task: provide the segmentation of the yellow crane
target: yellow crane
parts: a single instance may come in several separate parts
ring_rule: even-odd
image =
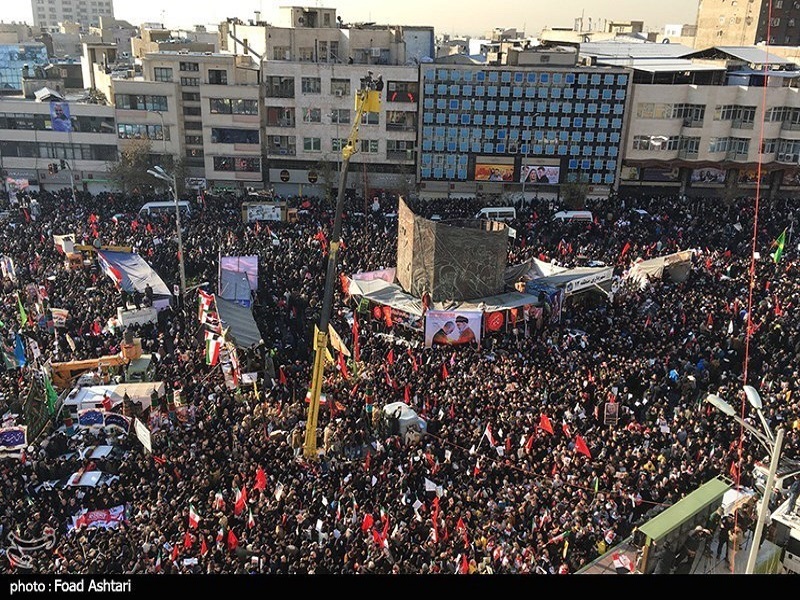
[[[337,259],[341,235],[344,194],[350,158],[358,151],[358,137],[362,116],[366,113],[379,113],[383,82],[381,77],[373,79],[371,70],[361,81],[360,89],[355,94],[355,116],[347,142],[341,150],[342,160],[339,177],[337,201],[335,211],[334,228],[330,239],[324,294],[319,324],[315,331],[313,343],[314,347],[314,358],[308,411],[303,452],[306,459],[317,459],[317,428],[320,398],[322,387],[326,352],[328,344],[328,333],[336,275]]]

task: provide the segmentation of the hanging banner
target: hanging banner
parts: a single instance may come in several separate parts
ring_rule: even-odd
[[[480,343],[481,321],[482,315],[481,311],[447,311],[427,310],[425,317],[425,346],[430,348],[433,344],[454,345],[468,344],[472,343],[476,344]]]
[[[78,411],[78,423],[79,427],[87,428],[96,427],[94,426],[101,427],[104,425],[104,410],[95,408],[86,408]]]
[[[27,426],[14,426],[8,427],[0,428],[0,453],[17,451],[27,447]]]
[[[85,510],[80,512],[72,517],[72,529],[79,529],[83,527],[90,528],[115,529],[125,520],[125,505],[120,505],[112,508],[90,511]]]
[[[147,451],[152,454],[152,447],[150,431],[145,424],[141,422],[138,418],[135,418],[134,423],[134,427],[137,437]]]
[[[50,102],[50,111],[52,130],[55,131],[71,133],[73,130],[70,112],[70,108],[67,102],[54,102]]]

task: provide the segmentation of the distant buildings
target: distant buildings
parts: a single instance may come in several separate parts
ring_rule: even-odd
[[[31,0],[31,5],[34,27],[37,31],[41,28],[48,29],[57,29],[60,23],[67,22],[74,22],[79,23],[86,27],[99,25],[99,20],[101,16],[114,18],[113,0]]]

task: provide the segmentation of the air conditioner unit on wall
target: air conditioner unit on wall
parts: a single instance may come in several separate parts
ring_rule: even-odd
[[[339,89],[337,89],[336,91],[335,89],[334,95],[337,97],[341,97],[344,95],[343,90]]]

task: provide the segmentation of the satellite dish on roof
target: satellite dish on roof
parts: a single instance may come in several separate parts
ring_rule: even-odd
[[[661,43],[664,44],[669,44],[670,42],[669,38],[664,38]]]

